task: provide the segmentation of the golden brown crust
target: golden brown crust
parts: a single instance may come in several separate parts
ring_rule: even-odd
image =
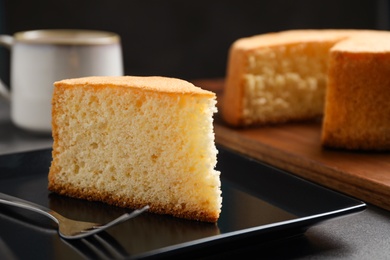
[[[77,87],[82,86],[107,87],[107,86],[114,87],[119,87],[136,88],[140,89],[144,91],[155,91],[159,92],[179,94],[202,95],[213,97],[215,96],[215,93],[200,88],[195,86],[191,83],[181,79],[164,77],[154,76],[145,77],[129,76],[95,76],[93,77],[88,77],[69,79],[58,81],[54,83],[55,86],[64,87]]]
[[[173,207],[169,209],[163,205],[154,204],[149,201],[142,201],[139,199],[133,200],[128,197],[119,197],[114,194],[105,193],[91,187],[87,190],[78,188],[71,185],[62,185],[55,182],[53,178],[57,173],[54,169],[51,172],[51,177],[49,177],[49,184],[48,188],[49,190],[58,194],[80,199],[83,199],[91,201],[98,201],[106,203],[118,207],[136,209],[141,208],[147,205],[149,206],[149,211],[158,214],[165,214],[187,219],[213,223],[218,221],[219,216],[219,212],[215,212],[215,214],[211,214],[210,212],[203,212],[183,210],[176,210]]]
[[[282,46],[288,44],[298,44],[304,42],[330,42],[338,41],[363,32],[368,32],[370,31],[358,30],[347,30],[327,29],[322,30],[290,30],[278,32],[267,33],[239,39],[234,43],[235,49],[239,49],[251,51],[258,49],[268,48],[276,46]]]
[[[242,76],[245,72],[246,67],[246,54],[244,50],[238,49],[233,45],[230,50],[229,58],[228,63],[229,64],[228,68],[227,79],[225,85],[223,98],[221,106],[221,114],[225,121],[234,126],[238,126],[242,125],[242,116],[243,104],[243,93],[244,89],[243,84],[244,84]]]
[[[382,36],[377,35],[373,38],[367,37],[349,40],[336,45],[331,51],[330,58],[330,64],[325,113],[322,130],[322,142],[324,146],[339,148],[367,150],[386,150],[390,149],[390,72],[390,39],[390,35]]]

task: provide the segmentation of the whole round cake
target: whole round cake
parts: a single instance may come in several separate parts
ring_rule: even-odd
[[[322,144],[327,147],[369,150],[390,150],[390,109],[386,102],[390,93],[389,77],[390,73],[390,32],[369,30],[291,30],[265,34],[239,39],[231,45],[229,55],[227,72],[222,104],[220,109],[223,119],[230,125],[236,127],[257,126],[307,120],[317,118],[323,118],[322,135]]]

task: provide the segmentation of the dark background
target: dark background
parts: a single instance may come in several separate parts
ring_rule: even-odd
[[[234,0],[230,1],[216,0],[203,0],[191,1],[169,0],[162,1],[154,0],[134,1],[121,0],[0,0],[0,33],[7,34],[25,30],[54,28],[73,29],[93,29],[113,31],[121,35],[126,75],[156,75],[177,77],[186,79],[223,77],[225,74],[228,50],[233,41],[239,38],[267,32],[291,29],[320,28],[388,29],[389,28],[387,0],[282,0]],[[0,77],[9,82],[9,53],[1,47],[0,54]]]

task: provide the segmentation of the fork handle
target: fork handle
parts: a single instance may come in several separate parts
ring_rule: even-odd
[[[58,223],[58,220],[52,215],[53,211],[52,210],[38,204],[15,197],[10,195],[6,194],[0,192],[0,203],[3,204],[9,205],[21,208],[36,212],[48,217]]]

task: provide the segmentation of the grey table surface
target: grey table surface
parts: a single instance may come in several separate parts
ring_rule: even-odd
[[[309,228],[304,235],[291,239],[287,241],[270,245],[268,248],[260,248],[263,258],[284,259],[390,259],[390,212],[379,208],[372,205],[368,205],[367,209],[362,212],[326,221]],[[11,121],[9,104],[0,98],[0,155],[52,147],[52,140],[51,135],[45,135],[28,132],[18,128]],[[250,255],[256,254],[256,249],[252,249]],[[245,255],[245,252],[237,252],[238,255]],[[229,256],[234,256],[234,254],[229,253]]]

